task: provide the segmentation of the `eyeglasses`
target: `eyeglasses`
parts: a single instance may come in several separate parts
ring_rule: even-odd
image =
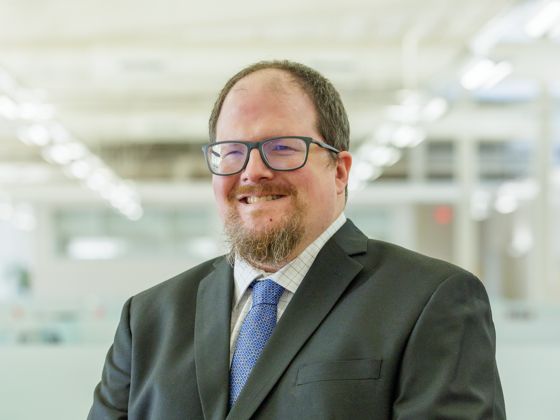
[[[306,163],[308,156],[310,144],[315,144],[322,148],[338,154],[339,150],[325,143],[317,141],[309,137],[293,136],[286,136],[266,139],[258,142],[228,141],[215,142],[202,147],[209,170],[215,175],[224,176],[234,175],[244,170],[249,160],[251,151],[255,148],[259,150],[261,158],[267,167],[276,171],[292,171],[303,167]]]

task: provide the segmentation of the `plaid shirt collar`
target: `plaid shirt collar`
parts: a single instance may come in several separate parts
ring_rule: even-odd
[[[236,256],[234,266],[234,279],[235,285],[234,302],[234,306],[238,304],[246,290],[253,281],[262,278],[271,279],[282,286],[291,293],[295,292],[311,266],[320,250],[325,244],[346,221],[345,213],[341,213],[333,223],[318,237],[298,256],[275,273],[267,273],[250,265],[248,262]]]

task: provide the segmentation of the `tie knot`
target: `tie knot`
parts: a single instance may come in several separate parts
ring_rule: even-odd
[[[252,306],[262,304],[266,304],[277,305],[280,298],[284,290],[283,287],[272,280],[266,279],[267,280],[257,281],[253,282],[252,286],[253,290],[253,302]]]

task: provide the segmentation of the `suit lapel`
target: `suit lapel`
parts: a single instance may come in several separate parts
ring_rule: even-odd
[[[233,288],[233,278],[231,268],[224,258],[217,263],[214,271],[201,281],[197,296],[197,301],[195,327],[195,358],[197,379],[201,402],[205,419],[224,419],[227,412],[229,373],[229,347],[231,307]]]
[[[234,419],[251,417],[301,348],[327,315],[350,283],[363,267],[350,256],[367,251],[367,239],[351,222],[347,222],[324,246],[290,302],[269,341],[263,351],[236,403],[229,413],[228,418]]]

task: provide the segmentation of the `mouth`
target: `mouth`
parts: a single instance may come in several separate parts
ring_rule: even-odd
[[[250,195],[246,196],[239,197],[239,201],[244,204],[248,204],[250,205],[263,202],[274,201],[282,198],[286,196],[284,195],[265,195],[261,196]]]

